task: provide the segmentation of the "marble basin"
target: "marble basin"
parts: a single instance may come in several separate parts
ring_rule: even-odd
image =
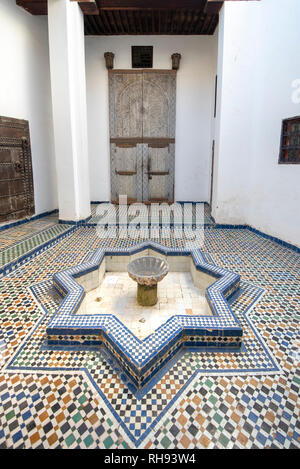
[[[145,256],[133,260],[128,264],[127,268],[129,276],[138,283],[137,296],[137,300],[140,305],[145,306],[152,306],[156,304],[158,299],[157,296],[157,283],[163,279],[167,274],[169,270],[169,266],[165,260],[158,257],[150,256]]]
[[[140,285],[153,286],[163,279],[167,274],[169,270],[169,266],[165,260],[158,257],[150,256],[145,256],[133,260],[129,263],[127,268],[129,276]]]

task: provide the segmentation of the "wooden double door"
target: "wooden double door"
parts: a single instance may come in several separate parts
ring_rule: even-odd
[[[175,135],[176,97],[176,70],[109,70],[110,141],[111,165],[111,202],[117,202],[120,195],[127,195],[128,203],[139,202],[149,203],[154,202],[173,202],[174,198]]]
[[[0,222],[28,217],[34,213],[34,198],[31,155],[30,146],[29,126],[28,121],[5,117],[0,117]]]

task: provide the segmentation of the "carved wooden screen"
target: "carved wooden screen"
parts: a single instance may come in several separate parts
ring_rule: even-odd
[[[31,158],[29,128],[28,121],[5,117],[0,117],[0,222],[26,217],[34,214],[34,199]]]
[[[111,200],[116,203],[120,195],[127,195],[129,202],[172,202],[174,198],[174,166],[175,144],[175,115],[176,93],[176,71],[172,70],[109,70],[110,112],[111,177]]]

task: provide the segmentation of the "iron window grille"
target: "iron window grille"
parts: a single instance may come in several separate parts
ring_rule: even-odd
[[[282,125],[281,142],[279,160],[279,164],[300,164],[300,117],[295,117],[283,120]]]

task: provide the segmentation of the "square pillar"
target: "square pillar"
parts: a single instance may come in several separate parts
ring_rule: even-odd
[[[48,28],[53,121],[59,209],[59,220],[78,222],[84,220],[90,216],[90,197],[88,155],[86,96],[85,59],[84,40],[84,25],[83,14],[77,2],[70,2],[70,0],[48,0]]]

